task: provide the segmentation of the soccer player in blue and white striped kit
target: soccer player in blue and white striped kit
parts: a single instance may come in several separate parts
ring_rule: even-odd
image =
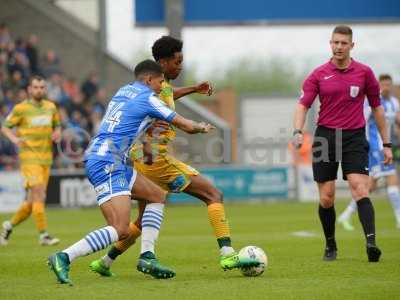
[[[365,110],[365,115],[367,122],[367,138],[369,142],[369,160],[370,182],[370,190],[372,191],[376,189],[378,178],[385,177],[387,192],[388,197],[392,205],[397,223],[397,228],[400,228],[400,193],[398,185],[398,180],[396,170],[394,163],[387,165],[383,164],[383,150],[382,141],[378,133],[376,122],[371,114],[371,110],[366,105]],[[399,120],[400,114],[399,100],[392,96],[393,83],[391,76],[387,74],[381,74],[379,79],[381,94],[381,103],[385,111],[385,117],[392,137],[396,120]],[[343,225],[344,229],[350,231],[354,229],[350,221],[352,215],[357,209],[357,205],[353,199],[338,219],[338,223]]]
[[[145,60],[137,65],[134,70],[136,81],[121,87],[113,97],[110,102],[97,134],[92,140],[85,154],[85,165],[87,177],[94,187],[97,195],[97,201],[108,225],[93,231],[71,246],[50,256],[48,263],[60,283],[72,284],[68,275],[71,262],[78,257],[84,256],[102,250],[117,241],[125,239],[128,235],[129,231],[131,204],[131,196],[136,199],[147,203],[142,220],[142,230],[141,253],[137,267],[139,271],[151,275],[156,278],[170,278],[175,276],[175,272],[159,263],[155,256],[155,245],[163,218],[163,212],[166,194],[163,190],[154,183],[134,170],[128,160],[130,148],[141,135],[152,124],[153,120],[158,119],[168,122],[188,133],[206,133],[214,127],[202,122],[198,123],[184,118],[171,110],[158,99],[156,95],[160,92],[164,77],[160,65],[151,60]]]

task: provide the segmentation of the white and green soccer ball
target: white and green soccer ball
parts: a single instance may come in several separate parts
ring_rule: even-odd
[[[241,271],[243,275],[249,277],[253,277],[260,276],[265,270],[268,264],[268,258],[265,252],[260,248],[256,246],[246,246],[239,251],[239,257],[256,259],[260,264],[258,267],[241,268]]]

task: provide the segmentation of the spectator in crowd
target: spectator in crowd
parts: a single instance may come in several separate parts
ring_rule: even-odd
[[[93,108],[98,110],[103,114],[104,114],[108,104],[109,100],[107,93],[105,88],[99,88],[99,89],[96,94],[93,103]]]
[[[15,71],[19,71],[26,82],[29,78],[30,73],[29,68],[29,62],[27,58],[23,53],[15,51],[11,57],[9,57],[8,64],[8,68],[9,74],[13,74]]]
[[[0,49],[0,72],[3,72],[4,74],[8,73],[8,55],[6,51],[7,50],[4,50]]]
[[[15,104],[19,103],[27,99],[28,98],[28,94],[25,88],[21,89],[20,89],[17,91]]]
[[[63,89],[63,78],[61,74],[57,73],[53,73],[50,77],[47,84],[48,96],[49,99],[57,103],[62,105],[66,103],[68,101],[68,97]]]
[[[4,89],[11,90],[15,93],[20,89],[22,88],[26,88],[27,84],[27,81],[23,78],[21,73],[19,70],[15,70],[11,75],[6,81],[4,87]]]
[[[0,140],[0,170],[12,170],[17,168],[18,164],[17,151],[15,147],[8,139],[2,138]],[[0,104],[0,111],[3,108]]]
[[[8,90],[6,89],[4,93],[3,104],[6,110],[7,115],[12,109],[16,103],[16,99],[15,95],[13,91],[9,89]]]
[[[53,49],[48,49],[42,63],[42,70],[43,76],[47,77],[45,78],[50,78],[52,74],[57,73],[61,73],[60,61]]]
[[[6,73],[0,70],[0,102],[1,104],[4,100],[4,91],[6,79]]]
[[[82,85],[81,88],[81,90],[84,96],[84,100],[87,101],[91,99],[96,93],[99,87],[98,77],[96,72],[91,72],[88,77]]]
[[[16,53],[20,53],[27,58],[26,51],[26,45],[25,41],[21,38],[17,38],[19,39],[16,39],[15,44],[15,51]]]
[[[63,81],[63,89],[67,96],[67,97],[71,99],[72,98],[78,97],[80,92],[79,86],[75,78],[71,77]]]
[[[9,29],[6,23],[1,23],[0,26],[0,44],[7,44],[11,42],[11,36],[9,32]]]
[[[37,35],[31,34],[26,45],[26,55],[28,59],[30,68],[30,74],[35,75],[39,73],[39,51],[37,47],[38,41]]]

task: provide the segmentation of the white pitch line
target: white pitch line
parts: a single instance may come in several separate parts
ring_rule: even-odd
[[[298,237],[303,237],[310,238],[315,237],[318,235],[314,233],[309,231],[295,231],[297,232],[292,232],[291,235]]]

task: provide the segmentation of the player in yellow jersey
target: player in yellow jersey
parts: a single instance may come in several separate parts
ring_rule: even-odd
[[[135,146],[132,153],[136,170],[169,192],[179,193],[183,192],[191,195],[203,201],[207,206],[209,220],[214,231],[220,250],[220,265],[224,270],[229,269],[253,266],[259,264],[254,260],[240,258],[232,247],[231,242],[229,225],[225,216],[222,193],[209,181],[199,174],[197,170],[173,157],[169,152],[168,146],[174,139],[176,135],[174,127],[165,122],[157,121],[146,137],[142,147]],[[169,36],[163,36],[155,42],[152,48],[153,57],[162,67],[166,81],[159,96],[169,108],[175,109],[175,101],[188,94],[197,93],[211,95],[213,87],[206,81],[195,86],[175,88],[168,82],[177,78],[182,69],[183,57],[182,50],[183,42]],[[90,268],[94,271],[104,276],[112,276],[110,269],[111,264],[116,258],[130,247],[141,234],[141,219],[144,209],[142,204],[139,208],[139,217],[134,223],[130,223],[130,233],[129,237],[116,243],[104,257],[91,263]]]
[[[3,223],[0,235],[0,245],[7,245],[14,226],[18,225],[26,219],[32,214],[39,232],[39,243],[42,245],[56,245],[60,240],[50,236],[47,231],[47,222],[45,212],[45,199],[50,170],[53,158],[52,147],[52,143],[60,141],[61,135],[60,119],[55,104],[44,98],[46,94],[46,80],[38,75],[31,78],[28,90],[30,98],[16,105],[6,119],[1,129],[2,133],[16,145],[19,149],[20,166],[27,195],[25,200],[11,219]],[[15,133],[12,128],[16,129]]]

